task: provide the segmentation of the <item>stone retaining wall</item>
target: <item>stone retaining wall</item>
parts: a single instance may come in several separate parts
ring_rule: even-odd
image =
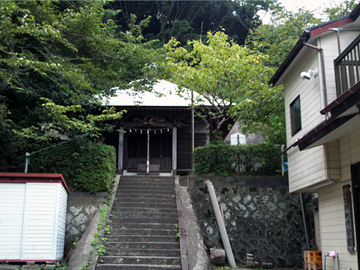
[[[254,261],[258,261],[260,265],[265,262],[270,263],[277,267],[302,267],[303,259],[303,251],[306,243],[299,194],[288,194],[287,177],[225,177],[201,178],[197,177],[189,180],[182,178],[181,182],[184,186],[188,181],[193,204],[200,226],[205,245],[209,248],[215,246],[222,247],[222,244],[215,217],[204,180],[208,179],[212,181],[217,195],[220,206],[222,208],[227,229],[235,260],[245,265],[247,253],[254,254]],[[314,230],[311,197],[308,193],[305,197],[306,205],[306,217],[309,228],[309,234],[314,240]]]
[[[86,192],[70,192],[68,199],[66,220],[65,239],[65,246],[69,246],[69,242],[71,244],[81,238],[82,235],[85,231],[89,224],[91,219],[99,208],[99,206],[104,200],[107,194],[106,192],[95,193],[97,194]]]

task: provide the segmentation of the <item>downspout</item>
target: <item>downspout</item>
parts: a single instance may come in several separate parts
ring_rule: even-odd
[[[226,230],[224,222],[218,203],[213,185],[211,181],[207,180],[206,179],[205,183],[208,189],[212,205],[214,210],[220,233],[228,261],[231,267],[235,268],[236,266],[235,260],[233,254],[229,240]]]
[[[323,88],[323,98],[324,106],[325,108],[328,104],[327,99],[327,91],[325,75],[325,65],[323,49],[314,45],[307,43],[304,39],[303,45],[316,50],[320,53],[320,59],[321,65],[320,70],[321,68],[321,77]]]

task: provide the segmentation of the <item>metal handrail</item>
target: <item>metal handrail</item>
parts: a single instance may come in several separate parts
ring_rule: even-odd
[[[226,230],[225,225],[216,196],[216,194],[212,183],[210,180],[206,180],[205,183],[208,189],[212,205],[214,210],[220,233],[224,247],[228,261],[231,267],[236,267],[236,265],[233,253],[231,247],[230,243]]]

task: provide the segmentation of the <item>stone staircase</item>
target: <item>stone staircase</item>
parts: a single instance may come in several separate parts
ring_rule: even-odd
[[[104,245],[109,254],[99,257],[97,266],[99,270],[114,270],[118,269],[139,270],[181,269],[180,261],[180,250],[178,234],[178,226],[175,191],[174,177],[134,176],[122,176],[120,182],[111,214],[112,226],[111,234],[106,236],[107,240]]]

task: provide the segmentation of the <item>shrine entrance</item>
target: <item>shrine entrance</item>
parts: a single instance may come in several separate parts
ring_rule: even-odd
[[[126,146],[124,156],[124,169],[130,172],[140,172],[145,173],[146,171],[147,159],[149,159],[150,171],[171,172],[172,168],[172,129],[167,130],[130,130],[125,133],[124,141]],[[149,145],[147,142],[149,138]]]

